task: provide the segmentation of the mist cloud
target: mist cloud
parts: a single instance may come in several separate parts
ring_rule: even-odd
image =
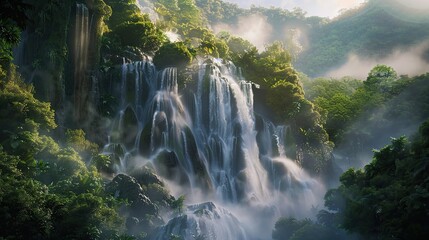
[[[359,55],[353,53],[349,54],[348,61],[344,65],[326,74],[329,77],[340,78],[344,76],[351,76],[360,79],[365,79],[372,68],[378,64],[384,64],[393,67],[401,76],[406,74],[412,76],[424,73],[429,72],[429,62],[424,59],[424,52],[429,50],[429,40],[409,48],[395,50],[392,54],[385,58],[381,59],[370,59],[358,56]]]
[[[306,11],[309,16],[314,16],[333,17],[338,15],[339,11],[343,9],[355,7],[364,2],[364,0],[226,0],[224,1],[235,3],[242,7],[247,8],[253,5],[267,7],[273,6],[291,10],[294,8],[298,7]],[[414,0],[412,1],[418,1]]]
[[[422,10],[429,10],[429,1],[425,0],[393,0],[408,7],[417,9]]]
[[[247,40],[256,46],[259,50],[263,50],[266,44],[270,43],[270,39],[273,29],[273,27],[268,23],[267,18],[258,14],[248,16],[240,17],[237,23],[233,25],[223,24],[218,24],[213,26],[213,30],[217,33],[221,31],[225,31],[229,32],[234,35],[241,37]]]
[[[306,11],[309,16],[318,16],[327,17],[331,18],[337,16],[343,9],[347,9],[356,7],[367,1],[365,0],[226,0],[224,1],[235,3],[241,7],[248,8],[252,5],[268,7],[272,6],[279,7],[290,10],[294,8],[298,7]],[[408,7],[413,8],[420,10],[429,10],[429,1],[425,0],[385,0],[388,1],[397,2]]]

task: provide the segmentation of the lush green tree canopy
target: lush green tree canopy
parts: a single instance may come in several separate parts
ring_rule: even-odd
[[[0,81],[0,118],[2,122],[0,132],[0,197],[1,209],[0,214],[3,221],[3,226],[0,231],[0,235],[7,239],[56,239],[63,238],[86,239],[104,239],[114,237],[122,228],[122,221],[116,210],[116,203],[104,193],[102,180],[96,172],[90,171],[75,150],[71,146],[79,149],[84,142],[80,133],[70,139],[70,147],[62,147],[50,137],[44,134],[56,127],[54,119],[54,113],[48,104],[35,99],[31,91],[33,89],[13,78],[8,81]]]
[[[391,144],[374,153],[373,161],[362,170],[350,169],[340,177],[341,187],[328,191],[325,197],[325,206],[334,213],[327,218],[323,218],[325,222],[330,222],[350,231],[359,233],[368,239],[406,238],[421,239],[427,237],[429,233],[426,226],[429,222],[429,214],[427,206],[429,199],[428,187],[429,179],[429,164],[427,160],[429,155],[428,135],[429,124],[426,120],[420,128],[419,132],[413,139],[411,143],[405,138],[393,139]],[[325,210],[320,216],[329,216]]]
[[[153,59],[154,63],[157,67],[161,69],[167,67],[184,67],[191,62],[193,57],[191,53],[184,43],[180,42],[165,44],[158,50]]]

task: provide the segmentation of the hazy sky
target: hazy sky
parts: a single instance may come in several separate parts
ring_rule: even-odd
[[[314,16],[332,17],[336,16],[341,9],[343,9],[355,7],[364,2],[364,0],[224,0],[226,1],[238,4],[239,6],[247,8],[253,4],[257,6],[262,6],[266,7],[273,6],[284,8],[290,10],[296,7],[300,7],[308,13],[308,16]]]
[[[253,4],[257,6],[262,6],[267,7],[274,6],[283,8],[291,10],[295,7],[299,7],[307,12],[309,16],[313,16],[334,17],[338,15],[339,11],[343,9],[352,8],[358,6],[366,0],[223,0],[230,2],[235,3],[242,7],[248,8]],[[429,10],[429,0],[390,0],[399,2],[409,7],[416,8],[422,10]]]

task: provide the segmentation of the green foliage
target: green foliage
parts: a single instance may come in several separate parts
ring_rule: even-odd
[[[7,64],[11,62],[13,53],[12,54],[13,47],[19,43],[21,29],[18,28],[14,23],[9,20],[6,20],[0,19],[0,63],[2,67],[7,67]]]
[[[0,217],[2,220],[2,227],[0,230],[0,236],[5,237],[15,237],[18,239],[33,239],[44,238],[48,234],[52,227],[51,216],[53,212],[49,208],[49,196],[47,187],[32,179],[28,178],[19,170],[20,158],[16,156],[11,156],[4,152],[0,145]]]
[[[112,14],[106,23],[111,31],[104,35],[103,39],[104,49],[110,54],[123,55],[127,47],[135,47],[148,54],[153,54],[165,40],[165,36],[163,34],[151,21],[148,15],[142,14],[137,4],[136,0],[128,0],[120,1],[106,0],[106,3],[112,8]]]
[[[297,145],[296,152],[297,160],[301,163],[303,167],[313,173],[319,173],[325,170],[331,157],[330,155],[333,146],[329,139],[327,134],[323,127],[323,119],[317,111],[312,103],[305,99],[303,91],[298,74],[291,65],[291,57],[281,42],[276,42],[266,48],[264,52],[258,53],[255,47],[239,55],[235,60],[237,65],[243,69],[244,77],[248,80],[260,85],[260,90],[255,90],[255,98],[266,106],[270,111],[274,117],[274,122],[290,125]]]
[[[114,172],[114,167],[116,162],[114,161],[115,159],[115,155],[108,155],[98,154],[94,156],[93,156],[91,160],[91,164],[95,166],[96,169],[100,172],[106,173],[109,174],[113,174]]]
[[[392,86],[394,83],[398,78],[396,71],[391,67],[384,65],[377,65],[370,71],[367,78],[365,82],[364,81],[365,86],[368,90],[378,92],[384,94],[389,94],[392,89],[393,89]]]
[[[241,41],[244,49],[244,53],[240,54],[238,58],[233,60],[237,65],[243,68],[245,77],[249,80],[260,85],[264,88],[269,88],[274,85],[279,81],[285,81],[295,85],[297,85],[297,94],[302,94],[302,89],[298,84],[299,80],[296,72],[291,66],[289,54],[281,42],[276,42],[268,46],[264,52],[258,53],[256,48],[248,46],[245,41]],[[238,48],[239,52],[242,49]]]
[[[191,63],[193,57],[191,53],[188,49],[183,42],[177,42],[165,44],[157,51],[154,57],[153,61],[156,66],[161,69],[167,67],[184,67]]]
[[[272,233],[272,238],[275,240],[306,240],[319,239],[323,240],[338,239],[345,239],[345,235],[341,232],[314,222],[309,219],[299,220],[294,219],[296,218],[280,218],[275,224],[274,229]]]
[[[7,69],[12,60],[12,52],[13,48],[19,43],[20,39],[20,34],[22,30],[26,27],[28,19],[26,12],[32,7],[29,4],[23,1],[19,0],[6,0],[1,2],[0,9],[0,69]],[[0,80],[6,75],[0,73]]]
[[[197,0],[196,3],[202,11],[204,17],[211,26],[214,26],[218,24],[237,25],[246,17],[253,16],[262,16],[273,29],[270,33],[266,35],[268,37],[267,42],[272,43],[276,41],[280,41],[284,43],[286,48],[294,56],[300,52],[303,48],[293,39],[299,37],[297,29],[306,32],[318,27],[326,22],[326,19],[318,17],[305,17],[306,13],[302,10],[298,8],[295,8],[291,11],[281,8],[271,7],[267,8],[263,7],[251,6],[250,9],[244,9],[240,8],[235,4],[220,0]]]
[[[24,84],[18,80],[16,81],[0,81],[0,104],[4,107],[0,110],[2,133],[6,130],[16,131],[16,130],[21,129],[36,130],[34,126],[41,129],[48,131],[56,127],[54,119],[54,112],[50,108],[50,104],[48,103],[41,102],[35,99],[33,95],[33,88]],[[34,125],[30,126],[30,123]]]
[[[329,79],[323,78],[309,79],[303,78],[302,81],[306,99],[312,101],[317,98],[320,97],[327,99],[337,94],[342,94],[347,96],[351,96],[358,88],[362,86],[362,81],[352,78],[348,77],[344,77],[340,79]]]
[[[272,234],[272,238],[275,239],[290,239],[294,232],[301,228],[307,224],[309,224],[311,221],[307,219],[302,221],[299,221],[294,218],[281,218],[275,223],[275,227]]]
[[[229,58],[229,48],[226,42],[222,39],[215,36],[212,31],[205,27],[199,26],[191,23],[186,24],[178,25],[179,32],[183,37],[185,39],[185,43],[191,48],[195,49],[196,54],[203,56],[210,56],[222,58],[227,59]]]
[[[189,23],[198,26],[202,26],[203,22],[202,16],[199,8],[195,4],[195,0],[155,0],[155,11],[161,16],[163,21],[164,22],[160,23],[166,27],[175,27],[182,24]]]
[[[368,75],[367,80],[362,82],[351,78],[333,79],[324,79],[304,80],[304,86],[306,97],[314,103],[321,114],[326,123],[325,127],[330,137],[339,148],[343,148],[345,143],[350,141],[350,147],[357,146],[356,143],[361,142],[367,145],[360,147],[367,150],[378,146],[373,144],[371,139],[375,139],[376,134],[368,134],[375,132],[386,134],[395,131],[393,125],[411,125],[424,119],[429,116],[422,105],[426,106],[428,98],[424,97],[427,93],[428,88],[425,87],[426,75],[419,76],[411,78],[407,76],[402,76],[398,77],[394,69],[385,65],[376,65]],[[349,156],[354,154],[355,150],[348,148],[340,150]],[[364,120],[359,122],[359,126],[354,122],[364,115]],[[376,129],[370,129],[376,125]]]
[[[112,29],[120,25],[121,24],[128,22],[136,22],[148,20],[147,17],[141,14],[140,10],[136,4],[138,2],[135,0],[123,0],[119,1],[111,0],[105,0],[105,3],[111,7],[112,11],[111,15],[108,19],[107,22],[108,26]]]
[[[171,207],[176,210],[176,211],[180,213],[181,212],[184,210],[185,204],[184,206],[185,196],[183,195],[179,197],[179,198],[172,202]]]
[[[325,197],[325,205],[332,213],[329,218],[325,211],[323,214],[327,222],[333,222],[345,229],[362,234],[365,238],[370,239],[410,238],[415,239],[428,237],[429,233],[426,227],[429,222],[429,213],[426,205],[429,200],[428,184],[429,180],[429,165],[427,160],[429,155],[427,140],[429,136],[428,131],[429,123],[425,122],[421,127],[418,134],[410,144],[404,137],[393,139],[391,144],[374,153],[373,161],[362,170],[356,170],[350,169],[340,177],[341,186],[336,189],[328,191]]]
[[[322,114],[326,114],[326,122],[325,127],[331,139],[335,142],[339,141],[345,130],[348,123],[353,120],[357,113],[355,105],[350,96],[341,93],[337,93],[328,99],[321,97],[316,98],[314,102],[321,110]]]
[[[41,102],[33,97],[32,88],[18,81],[0,81],[0,113],[2,121],[0,132],[0,212],[3,226],[0,231],[2,237],[8,239],[111,239],[123,230],[123,220],[118,216],[116,202],[105,194],[103,182],[98,173],[92,169],[88,169],[76,151],[71,148],[62,148],[50,137],[43,135],[56,126],[49,104]],[[84,149],[87,144],[82,131],[69,131],[69,143]]]
[[[350,78],[334,79],[327,79],[320,78],[312,80],[305,80],[303,83],[306,98],[310,100],[315,104],[325,121],[325,127],[330,137],[335,143],[339,143],[347,130],[348,125],[362,112],[362,107],[371,99],[367,91],[366,92],[361,81]]]
[[[81,154],[82,158],[87,161],[93,156],[95,156],[99,151],[99,147],[96,143],[91,142],[85,138],[85,133],[82,129],[78,129],[74,130],[68,129],[65,134],[66,136],[66,144],[74,149]]]
[[[103,239],[110,238],[116,235],[115,230],[121,227],[121,220],[118,216],[117,212],[110,206],[106,204],[106,196],[98,196],[91,193],[84,193],[77,195],[73,195],[64,200],[63,198],[55,213],[54,226],[56,231],[52,235],[53,239],[65,238],[68,239]]]
[[[245,13],[244,9],[239,8],[237,4],[235,4],[220,0],[195,0],[196,4],[201,10],[205,14],[203,14],[209,23],[227,22],[228,23],[234,22],[239,16]]]
[[[39,130],[46,132],[56,127],[54,119],[54,113],[50,108],[50,104],[41,102],[34,98],[31,87],[24,84],[17,80],[15,81],[0,81],[0,143],[5,151],[13,155],[19,156],[22,161],[19,163],[18,168],[28,174],[32,174],[37,167],[37,162],[33,156],[41,152],[46,147],[47,143],[44,137],[39,136]]]
[[[226,32],[222,32],[218,34],[219,38],[225,41],[229,49],[230,56],[234,61],[239,59],[243,57],[246,53],[253,51],[257,51],[255,46],[248,41],[238,37],[233,36]]]
[[[124,46],[138,47],[144,52],[151,53],[155,52],[164,41],[164,37],[160,31],[156,28],[152,22],[148,21],[142,22],[133,22],[123,23],[119,25],[115,28],[111,34],[120,41],[120,44]]]

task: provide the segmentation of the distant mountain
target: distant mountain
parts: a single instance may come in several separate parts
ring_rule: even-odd
[[[402,5],[392,3],[394,1],[380,0],[378,1],[370,1],[361,7],[344,13],[337,18],[318,28],[312,28],[308,36],[309,41],[308,48],[300,54],[295,64],[298,69],[311,76],[319,76],[345,63],[349,54],[353,53],[360,57],[377,59],[386,57],[398,49],[405,49],[428,40],[429,40],[429,14],[425,14],[416,10],[409,9]],[[429,61],[429,48],[422,52],[422,57]]]
[[[203,23],[215,32],[226,31],[250,41],[261,50],[267,45],[275,41],[281,41],[291,53],[294,59],[294,67],[300,71],[312,77],[323,76],[345,64],[351,55],[367,60],[367,65],[375,62],[379,59],[389,57],[396,51],[400,50],[404,52],[415,50],[417,45],[427,41],[426,45],[417,48],[422,53],[418,58],[426,59],[429,66],[429,13],[421,10],[408,8],[394,0],[370,0],[357,8],[346,11],[336,18],[332,20],[320,17],[307,17],[305,11],[298,9],[289,10],[272,7],[252,7],[248,9],[244,9],[235,4],[220,0],[178,0],[174,1],[162,0],[139,0],[141,5],[149,7],[157,6],[157,4],[171,5],[171,4],[191,6],[198,9],[198,18],[202,19]],[[350,71],[344,70],[340,74],[348,75]],[[359,70],[367,74],[366,69]],[[194,23],[198,26],[202,21]],[[424,72],[417,69],[417,73]],[[348,64],[353,66],[353,62]]]

